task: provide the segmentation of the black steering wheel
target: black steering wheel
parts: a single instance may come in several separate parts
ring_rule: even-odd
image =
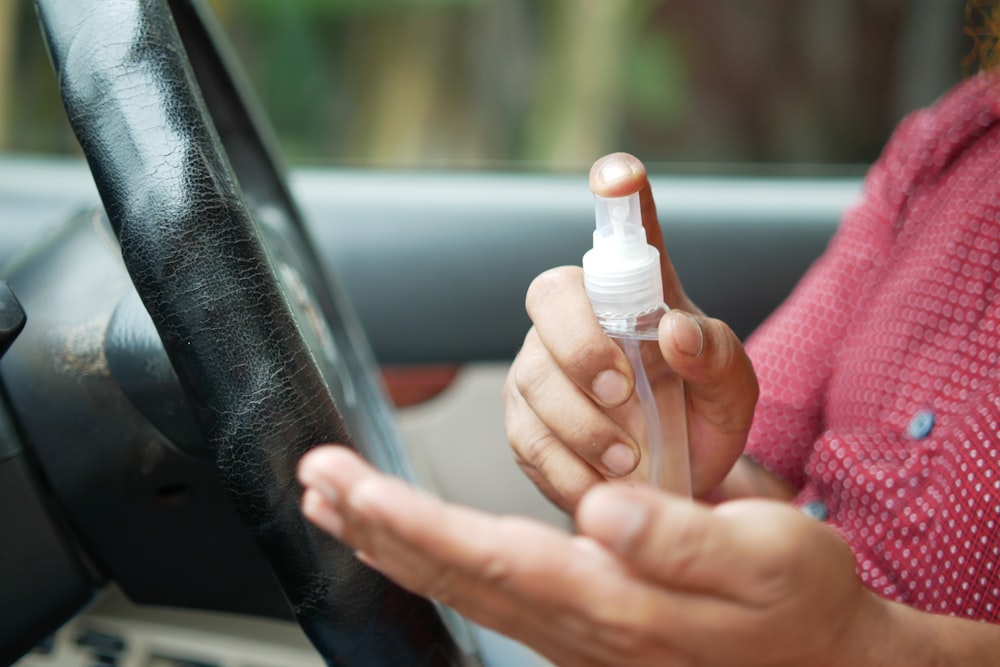
[[[293,476],[298,459],[310,446],[329,441],[348,442],[381,468],[406,477],[411,474],[382,391],[373,377],[373,361],[357,321],[337,284],[324,274],[254,108],[236,76],[206,11],[193,0],[35,0],[68,116],[90,167],[130,277],[154,325],[225,485],[245,524],[268,559],[300,625],[330,665],[478,665],[474,652],[455,639],[464,626],[434,604],[407,592],[356,562],[350,551],[306,522],[299,512],[300,491]]]

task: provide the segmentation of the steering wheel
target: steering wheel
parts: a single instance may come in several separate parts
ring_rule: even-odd
[[[126,267],[184,391],[225,486],[246,525],[268,559],[299,623],[327,662],[334,665],[478,665],[462,640],[463,626],[429,601],[412,595],[356,561],[348,549],[309,524],[299,513],[300,490],[293,478],[297,461],[308,448],[322,442],[348,442],[384,470],[412,478],[383,393],[374,378],[372,357],[345,295],[324,271],[308,237],[256,111],[235,76],[207,11],[191,0],[35,0],[68,117],[89,164]]]

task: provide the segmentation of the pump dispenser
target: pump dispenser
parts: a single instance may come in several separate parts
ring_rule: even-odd
[[[639,197],[638,193],[624,197],[610,198],[595,196],[596,228],[593,235],[593,248],[583,256],[585,288],[596,314],[625,333],[635,318],[643,314],[660,310],[663,304],[663,292],[658,251],[647,243],[644,229],[642,225]]]
[[[657,341],[659,321],[670,308],[664,303],[659,251],[648,243],[642,223],[640,200],[637,193],[623,197],[607,198],[595,195],[596,228],[593,235],[593,248],[583,256],[584,286],[594,311],[605,332],[623,347],[635,375],[635,391],[642,409],[645,425],[644,443],[639,440],[646,460],[645,471],[650,484],[669,491],[686,495],[691,495],[686,407],[683,380],[666,370],[655,378],[655,387],[651,384],[642,360],[640,341]]]

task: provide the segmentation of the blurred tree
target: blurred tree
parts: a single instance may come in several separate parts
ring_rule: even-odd
[[[581,0],[575,3],[544,2],[544,18],[537,78],[535,82],[536,106],[527,118],[528,130],[524,153],[530,160],[554,165],[575,166],[590,162],[616,141],[624,117],[628,51],[635,31],[633,16],[635,3],[627,1]]]
[[[859,163],[872,161],[902,113],[938,95],[961,77],[963,4],[929,0],[581,0],[208,0],[223,22],[290,159],[388,166],[585,168],[599,153],[629,149],[650,162],[770,163]],[[62,113],[29,0],[0,0],[0,150],[67,152],[77,150]]]
[[[289,151],[316,148],[316,139],[341,161],[396,165],[531,163],[546,167],[584,165],[619,140],[629,97],[647,103],[671,98],[669,86],[645,87],[642,94],[629,96],[629,83],[639,71],[648,81],[664,69],[676,71],[676,58],[661,68],[655,58],[665,52],[666,38],[636,39],[654,3],[649,0],[479,0],[381,0],[364,3],[348,0],[330,3],[250,0],[235,10],[234,0],[213,0],[216,7],[251,63],[251,70]]]
[[[0,3],[0,93],[8,93],[13,90],[12,81],[14,77],[14,52],[16,43],[17,16],[20,4],[10,1]],[[9,145],[10,141],[9,134],[11,129],[10,114],[12,101],[10,94],[0,94],[0,146]]]
[[[870,162],[903,111],[930,100],[960,78],[962,8],[933,0],[845,0],[836,4],[821,0],[615,0],[297,0],[215,0],[229,21],[292,158],[312,157],[367,164],[418,165],[526,165],[576,169],[608,150],[631,150],[651,161],[766,162]]]
[[[58,90],[41,36],[36,16],[30,0],[0,0],[2,19],[6,24],[2,33],[0,48],[10,60],[5,74],[0,82],[0,99],[5,108],[0,124],[0,150],[21,152],[70,153],[79,150],[62,108]]]
[[[668,27],[682,42],[691,100],[684,116],[672,122],[644,123],[641,131],[644,141],[668,151],[663,157],[712,161],[866,163],[876,158],[886,138],[903,113],[931,101],[961,77],[963,3],[902,0],[770,0],[766,1],[726,0],[693,3],[682,0],[662,0],[653,23]]]

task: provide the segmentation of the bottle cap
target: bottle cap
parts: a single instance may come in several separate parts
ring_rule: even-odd
[[[584,255],[583,264],[585,289],[594,310],[601,317],[622,318],[650,311],[660,307],[663,302],[663,291],[658,250],[647,243],[645,231],[642,226],[639,195],[636,193],[625,197],[607,198],[595,195],[595,211],[596,227],[593,237],[593,248]]]

